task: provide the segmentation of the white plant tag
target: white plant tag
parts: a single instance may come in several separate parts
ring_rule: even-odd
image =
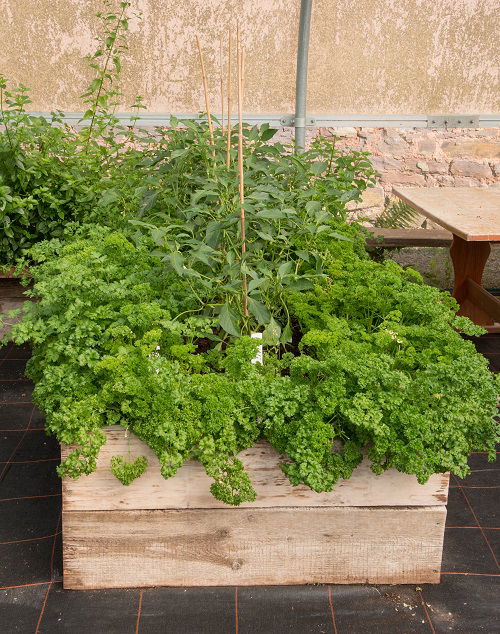
[[[263,363],[263,347],[264,346],[260,345],[258,347],[256,356],[251,361],[252,365],[258,363],[262,365]],[[250,338],[261,339],[262,339],[262,333],[252,333]]]

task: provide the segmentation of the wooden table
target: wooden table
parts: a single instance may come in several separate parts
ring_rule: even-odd
[[[500,242],[500,189],[492,188],[420,188],[394,187],[393,193],[420,213],[452,232],[453,240],[450,251],[455,277],[453,294],[460,306],[459,314],[464,315],[491,332],[500,332],[500,300],[488,293],[481,285],[484,268],[489,256],[492,242]]]

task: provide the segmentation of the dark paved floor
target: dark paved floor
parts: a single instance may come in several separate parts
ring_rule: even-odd
[[[44,435],[44,418],[31,401],[32,384],[22,374],[30,350],[12,345],[0,350],[0,633],[143,634],[321,634],[449,633],[500,632],[500,521],[498,513],[500,497],[500,463],[488,463],[483,453],[471,455],[472,474],[465,480],[452,479],[449,503],[441,584],[434,586],[300,586],[290,587],[158,588],[143,590],[66,591],[62,589],[61,570],[60,483],[55,473],[58,457],[58,444]],[[500,372],[500,335],[489,335],[477,341],[478,350],[488,355],[493,371]]]

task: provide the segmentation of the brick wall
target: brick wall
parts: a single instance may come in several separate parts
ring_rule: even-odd
[[[500,128],[434,130],[423,128],[402,129],[396,128],[319,128],[316,133],[329,137],[333,135],[340,136],[339,147],[352,148],[369,152],[374,166],[381,175],[377,186],[366,191],[362,204],[357,207],[363,215],[372,218],[376,217],[383,207],[385,197],[389,195],[393,185],[420,186],[482,186],[500,184]]]

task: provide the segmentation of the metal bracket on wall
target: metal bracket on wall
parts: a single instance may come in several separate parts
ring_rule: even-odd
[[[463,127],[496,128],[500,127],[500,114],[467,115],[375,115],[351,114],[347,115],[331,114],[317,114],[306,118],[306,125],[320,127],[398,128],[402,129],[421,128],[444,128]],[[251,125],[260,125],[267,123],[275,127],[295,127],[294,114],[266,113],[262,114],[244,113],[244,120]],[[169,127],[171,113],[151,113],[147,112],[140,115],[140,120],[136,125],[143,127]],[[63,114],[63,121],[71,125],[79,125],[84,113],[67,112]],[[119,112],[116,115],[122,125],[134,125],[133,113]],[[200,120],[200,115],[195,113],[172,113],[180,121],[184,119],[195,120]],[[28,112],[33,116],[42,116],[48,120],[52,119],[49,112]],[[237,116],[232,116],[232,123],[237,124]]]
[[[296,123],[296,118],[292,115],[285,115],[280,118],[280,124],[285,127],[294,127]],[[312,117],[306,117],[305,122],[305,126],[316,126],[316,119]]]
[[[427,127],[430,128],[480,128],[479,115],[469,115],[465,114],[463,115],[428,115],[427,120]]]

